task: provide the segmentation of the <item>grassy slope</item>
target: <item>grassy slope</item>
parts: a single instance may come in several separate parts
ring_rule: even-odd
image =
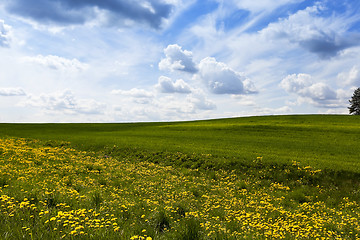
[[[176,239],[180,240],[290,239],[360,239],[360,186],[358,177],[353,177],[354,181],[331,178],[333,176],[307,166],[303,167],[296,164],[268,167],[260,162],[246,172],[228,171],[211,171],[193,170],[179,167],[163,166],[134,158],[111,158],[107,156],[83,152],[65,147],[49,147],[47,143],[38,140],[0,138],[0,239],[94,239],[99,240],[124,239],[153,240]],[[168,153],[161,157],[170,158],[180,154]]]
[[[360,173],[360,149],[359,145],[360,127],[360,116],[311,115],[302,116],[273,116],[224,119],[205,121],[161,123],[102,124],[0,124],[0,136],[12,136],[43,139],[44,140],[62,140],[69,141],[77,147],[86,150],[101,150],[107,147],[115,145],[122,149],[126,148],[158,152],[162,151],[204,154],[211,154],[220,161],[235,161],[239,162],[250,161],[259,156],[264,156],[264,161],[285,163],[295,161],[321,168],[340,169]]]
[[[360,187],[360,150],[359,146],[360,118],[355,116],[279,116],[243,118],[188,122],[119,124],[0,124],[0,136],[11,136],[41,139],[46,141],[0,139],[0,235],[9,239],[25,239],[31,235],[33,239],[55,239],[64,234],[65,239],[73,239],[73,235],[82,236],[81,232],[75,230],[82,226],[85,233],[91,234],[86,239],[128,239],[132,236],[144,235],[144,231],[154,239],[264,239],[268,238],[305,239],[325,238],[358,239],[360,235],[359,217]],[[58,214],[65,212],[70,221],[76,211],[84,208],[86,211],[78,225],[70,225]],[[97,150],[96,154],[79,152],[60,147],[62,142],[46,140],[69,140],[72,146],[85,150]],[[91,225],[96,221],[106,224],[110,213],[117,225],[104,228],[84,224],[88,215]],[[206,166],[223,167],[228,171],[214,171]],[[307,164],[329,170],[324,171],[311,168]],[[163,162],[166,166],[152,163]],[[302,164],[292,163],[294,159]],[[170,231],[164,231],[170,225]]]

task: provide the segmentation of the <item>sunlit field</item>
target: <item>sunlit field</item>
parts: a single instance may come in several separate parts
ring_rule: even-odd
[[[360,239],[360,197],[359,158],[356,151],[348,154],[354,156],[343,164],[343,168],[337,169],[336,156],[326,165],[327,155],[319,155],[311,164],[309,152],[304,151],[304,161],[301,161],[301,150],[291,158],[288,151],[278,152],[284,154],[279,161],[274,160],[275,150],[266,154],[267,146],[257,153],[253,148],[260,148],[260,144],[248,149],[252,154],[242,154],[236,149],[232,152],[215,147],[216,139],[199,140],[194,148],[190,149],[191,143],[197,143],[193,138],[182,144],[178,138],[205,128],[207,132],[213,131],[213,136],[222,135],[224,142],[242,138],[237,134],[258,135],[258,130],[263,129],[264,139],[259,138],[259,142],[264,143],[270,138],[269,132],[281,127],[288,129],[289,140],[279,137],[285,132],[272,136],[294,151],[292,143],[307,146],[312,149],[319,147],[319,152],[325,152],[323,143],[312,143],[312,139],[299,140],[301,134],[296,132],[296,128],[302,128],[302,134],[313,134],[304,130],[308,125],[316,134],[315,124],[324,133],[318,137],[337,142],[339,152],[344,154],[346,146],[353,150],[358,143],[353,143],[353,134],[359,134],[360,119],[337,116],[338,121],[327,121],[327,125],[321,126],[321,120],[311,122],[312,116],[303,125],[299,123],[291,125],[286,117],[265,118],[268,125],[267,131],[262,118],[233,119],[201,122],[144,124],[139,124],[138,133],[135,125],[126,126],[119,124],[117,137],[113,132],[114,142],[101,140],[106,127],[114,129],[115,125],[101,125],[86,134],[80,131],[85,125],[67,125],[79,131],[72,134],[47,127],[43,132],[36,132],[42,125],[18,125],[13,128],[3,125],[3,135],[0,139],[0,239],[222,239]],[[132,140],[121,146],[121,137],[125,135]],[[170,147],[166,149],[161,134],[167,139]],[[246,132],[225,130],[251,128]],[[179,130],[179,134],[171,138],[174,129]],[[159,137],[158,146],[151,148],[157,144],[154,135]],[[33,126],[33,139],[28,133]],[[147,135],[151,141],[143,145]],[[81,145],[80,139],[88,139]],[[121,134],[120,128],[128,130]],[[338,139],[349,139],[346,143]],[[156,132],[158,128],[167,130]]]

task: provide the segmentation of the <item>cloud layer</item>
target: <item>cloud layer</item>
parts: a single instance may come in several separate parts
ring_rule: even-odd
[[[0,96],[25,96],[26,94],[24,90],[20,88],[0,88]]]
[[[79,71],[85,70],[89,67],[88,66],[87,64],[81,62],[75,58],[73,59],[68,59],[57,56],[51,55],[46,56],[40,55],[39,55],[35,57],[26,57],[25,56],[24,61],[32,63],[40,64],[41,65],[55,70],[59,70],[68,71],[68,70]]]
[[[41,23],[53,23],[61,25],[76,24],[82,24],[95,18],[99,18],[101,17],[106,19],[106,24],[117,26],[126,25],[130,25],[134,22],[144,23],[156,29],[160,28],[163,20],[169,17],[172,9],[172,5],[156,0],[141,0],[137,1],[127,0],[83,0],[79,1],[69,0],[39,0],[35,1],[21,0],[12,0],[6,2],[7,10],[12,13],[19,15],[23,17],[27,17]]]
[[[187,101],[188,101],[192,104],[194,109],[205,110],[212,110],[216,109],[216,104],[212,101],[206,98],[202,91],[197,91],[187,97]]]
[[[143,89],[133,88],[134,89],[126,90],[113,90],[112,89],[111,94],[118,95],[123,95],[132,97],[137,98],[152,98],[154,97],[153,93],[150,92]]]
[[[343,72],[338,74],[338,79],[343,83],[351,86],[356,87],[360,86],[360,71],[358,66],[353,66],[350,70],[349,72]]]
[[[291,3],[296,2],[296,0],[279,0],[275,1],[269,0],[256,1],[250,0],[243,0],[241,1],[235,0],[230,1],[232,2],[242,9],[246,9],[253,12],[270,11],[271,11],[283,5]]]
[[[266,0],[262,1],[244,0],[203,0],[33,0],[0,0],[0,67],[0,111],[1,121],[148,121],[183,120],[285,113],[348,113],[348,102],[355,87],[360,87],[360,5],[357,0],[336,1],[320,0],[309,1],[289,0]],[[57,89],[71,89],[59,93]]]
[[[22,102],[22,105],[26,106],[30,106],[37,107],[49,112],[55,112],[69,114],[71,115],[76,114],[99,114],[103,113],[105,108],[105,104],[96,101],[92,99],[77,99],[71,90],[65,90],[63,91],[47,94],[41,94],[40,96],[36,96],[30,95],[26,101]]]
[[[10,30],[10,26],[5,24],[4,20],[1,20],[0,18],[0,47],[8,47],[10,44],[10,38],[9,34]]]
[[[345,23],[341,17],[335,18],[325,18],[320,16],[324,8],[319,4],[299,11],[285,19],[282,19],[278,22],[270,23],[268,27],[261,31],[261,33],[268,37],[275,39],[286,39],[292,43],[295,43],[308,51],[316,54],[323,59],[336,56],[341,51],[347,48],[358,45],[360,44],[360,33],[346,33],[346,29],[350,27],[350,23]]]

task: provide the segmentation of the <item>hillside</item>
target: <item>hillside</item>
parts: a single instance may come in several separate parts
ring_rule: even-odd
[[[360,118],[352,116],[277,116],[241,118],[186,122],[114,124],[0,124],[0,239],[134,239],[147,240],[177,239],[184,240],[232,239],[358,239],[360,235],[360,185],[358,136]]]
[[[12,136],[48,140],[70,141],[71,145],[79,149],[99,151],[115,146],[117,154],[134,150],[147,151],[151,153],[166,152],[180,152],[188,154],[211,154],[213,158],[220,162],[235,164],[246,162],[261,155],[265,162],[289,163],[296,161],[316,167],[350,171],[360,173],[360,149],[359,145],[360,127],[360,116],[330,115],[295,115],[293,116],[274,116],[252,117],[184,122],[140,123],[102,124],[0,124],[0,136]]]

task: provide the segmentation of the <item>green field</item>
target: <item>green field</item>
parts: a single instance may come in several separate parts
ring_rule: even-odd
[[[360,173],[360,117],[356,116],[318,115],[298,116],[275,116],[253,117],[187,122],[108,124],[0,124],[0,136],[12,136],[48,140],[61,140],[71,142],[72,146],[82,150],[91,150],[98,151],[115,145],[119,149],[118,154],[124,149],[147,151],[154,153],[159,152],[180,152],[190,154],[211,154],[220,161],[231,162],[232,165],[249,161],[259,156],[263,157],[264,161],[286,163],[296,161],[316,167],[350,171]]]
[[[320,115],[300,115],[296,116],[268,116],[184,122],[104,124],[0,124],[0,239],[139,239],[143,240],[168,239],[334,239],[360,239],[360,116]]]

